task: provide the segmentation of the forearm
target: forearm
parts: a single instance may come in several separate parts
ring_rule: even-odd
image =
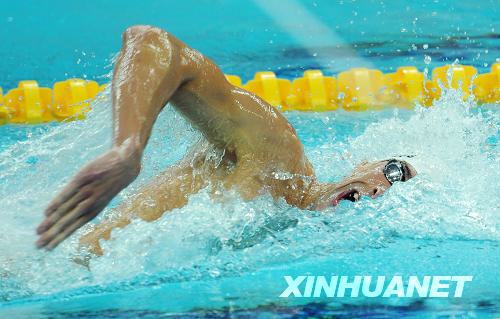
[[[100,239],[109,240],[113,229],[126,227],[135,218],[150,222],[158,219],[165,213],[174,209],[182,207],[187,204],[189,194],[197,192],[208,183],[199,175],[194,174],[192,167],[188,165],[173,166],[157,177],[147,185],[142,187],[138,193],[130,198],[120,205],[104,220],[91,231],[80,238],[80,246],[85,248],[97,255],[102,255],[102,250],[100,244]]]
[[[115,66],[112,90],[114,121],[114,147],[124,151],[126,155],[134,155],[140,158],[149,138],[154,122],[164,106],[179,86],[185,80],[186,75],[180,65],[178,50],[171,40],[168,34],[156,28],[143,26],[128,28],[123,37],[123,46]]]

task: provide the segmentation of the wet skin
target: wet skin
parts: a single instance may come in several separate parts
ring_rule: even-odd
[[[206,142],[197,144],[180,162],[169,168],[146,185],[130,200],[124,203],[107,219],[81,238],[80,243],[96,254],[103,254],[98,240],[108,239],[113,228],[126,226],[135,217],[151,222],[161,217],[165,212],[186,205],[189,196],[210,185],[215,195],[217,190],[235,188],[245,200],[250,200],[267,191],[275,199],[284,198],[287,203],[302,209],[319,210],[335,205],[342,199],[358,200],[360,196],[379,197],[391,186],[382,171],[387,161],[365,163],[357,167],[352,175],[339,183],[322,183],[318,181],[294,129],[281,113],[256,95],[230,84],[217,66],[209,59],[163,30],[149,26],[133,26],[124,31],[123,45],[114,70],[112,85],[112,98],[114,114],[114,132],[113,147],[103,155],[86,165],[47,207],[44,220],[37,229],[39,236],[38,247],[52,249],[79,228],[99,214],[116,195],[133,181],[140,173],[142,156],[156,118],[165,106],[173,107],[204,135]],[[412,178],[417,172],[406,162],[409,173],[407,179]],[[213,159],[213,153],[220,154],[218,159]]]

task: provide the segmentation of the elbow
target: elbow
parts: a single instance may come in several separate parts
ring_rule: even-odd
[[[168,38],[168,32],[160,28],[149,25],[135,25],[129,27],[124,31],[122,36],[123,42],[133,41],[138,39],[140,40],[163,39]]]

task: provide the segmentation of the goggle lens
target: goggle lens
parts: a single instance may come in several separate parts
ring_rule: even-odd
[[[390,160],[386,165],[384,168],[384,174],[387,179],[391,185],[395,182],[402,181],[403,181],[404,177],[404,171],[401,162],[396,160]]]

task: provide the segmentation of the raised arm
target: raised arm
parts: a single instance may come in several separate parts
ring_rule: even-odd
[[[178,41],[167,33],[157,28],[146,26],[136,26],[126,30],[123,37],[123,46],[114,69],[112,93],[114,116],[114,139],[112,149],[85,166],[49,205],[45,212],[46,217],[36,230],[40,236],[37,242],[38,247],[52,249],[79,228],[99,214],[114,197],[137,177],[140,171],[142,154],[150,136],[153,125],[161,110],[181,84],[193,77],[193,70],[189,63],[182,63]]]
[[[160,29],[147,26],[136,26],[126,30],[123,37],[123,46],[117,61],[113,77],[113,100],[115,133],[114,138],[114,145],[132,153],[137,152],[140,156],[149,138],[153,124],[163,107],[181,84],[193,77],[193,72],[189,64],[182,64],[181,48],[174,37]]]

